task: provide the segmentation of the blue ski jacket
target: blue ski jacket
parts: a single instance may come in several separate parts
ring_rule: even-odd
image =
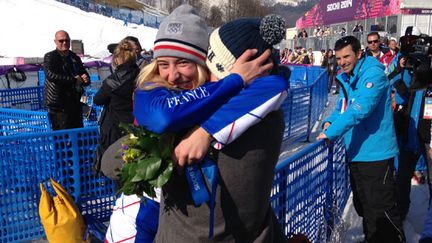
[[[323,123],[330,122],[331,124],[324,133],[330,140],[334,140],[343,134],[349,161],[360,162],[370,162],[387,159],[398,155],[398,150],[391,107],[391,101],[389,83],[384,72],[384,66],[372,57],[363,57],[358,62],[353,71],[353,75],[349,76],[345,73],[341,73],[337,77],[346,93],[347,98],[341,91],[338,98],[340,103],[333,112]]]

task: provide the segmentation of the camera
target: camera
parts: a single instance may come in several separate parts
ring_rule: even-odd
[[[401,56],[407,58],[406,68],[414,70],[415,68],[419,66],[422,61],[430,60],[430,55],[432,55],[432,37],[423,34],[419,36],[404,36],[400,38],[400,48]]]
[[[400,38],[400,46],[401,58],[406,58],[405,68],[413,72],[413,78],[411,86],[411,89],[422,89],[428,87],[432,82],[432,71],[431,67],[432,47],[432,37],[422,34],[418,36],[410,35],[406,35]]]

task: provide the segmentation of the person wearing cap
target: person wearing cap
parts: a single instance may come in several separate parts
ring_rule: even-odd
[[[142,49],[141,45],[137,37],[133,36],[127,36],[122,40],[126,40],[131,41],[131,42],[133,45],[132,47],[136,55],[136,62],[139,68],[144,63],[146,64],[144,57],[142,55],[143,50]],[[116,48],[119,43],[112,43],[107,46],[107,50],[112,54],[113,54]],[[111,73],[113,73],[112,66],[111,68]]]
[[[323,130],[316,139],[322,139],[329,143],[343,136],[346,149],[346,155],[349,162],[350,180],[353,196],[354,207],[359,216],[363,217],[363,230],[366,242],[376,243],[387,242],[405,242],[401,220],[397,208],[395,193],[395,182],[393,177],[394,167],[393,163],[398,151],[391,108],[390,87],[384,72],[384,66],[375,58],[369,56],[361,57],[360,41],[353,36],[346,36],[336,41],[335,46],[336,59],[343,72],[336,77],[339,81],[341,91],[338,97],[339,104],[327,119],[323,119]]]
[[[391,62],[398,52],[399,50],[397,44],[397,39],[393,37],[391,37],[388,42],[388,45],[389,51],[383,55],[380,59],[380,62],[384,64],[386,68],[387,67],[388,67]]]
[[[147,62],[142,54],[143,54],[143,50],[139,41],[137,37],[133,36],[128,36],[124,39],[132,41],[134,43],[133,50],[135,51],[137,58],[136,57],[136,62],[138,66],[139,67],[141,68],[144,67],[142,66],[147,64]]]
[[[103,81],[101,87],[92,99],[95,105],[104,106],[98,122],[100,126],[100,137],[97,151],[97,155],[93,165],[95,171],[99,172],[101,167],[101,157],[107,148],[118,139],[124,135],[122,131],[119,127],[119,123],[132,123],[134,119],[132,112],[132,95],[136,85],[135,80],[140,70],[136,63],[137,55],[135,42],[126,38],[119,42],[113,52],[112,65],[115,71]]]
[[[259,102],[245,102],[244,109],[241,113],[223,114],[222,122],[209,122],[217,127],[229,124],[240,115],[244,115],[263,103],[272,103],[271,107],[263,109],[268,112],[277,109],[286,95],[287,83],[282,78],[260,82],[252,81],[274,66],[270,63],[266,63],[271,51],[262,52],[255,60],[247,61],[253,56],[257,54],[257,50],[247,50],[230,69],[233,73],[218,82],[207,82],[209,78],[208,70],[205,65],[208,43],[207,27],[204,21],[190,5],[181,5],[162,21],[156,39],[154,49],[154,61],[142,69],[138,78],[138,88],[134,96],[134,113],[137,123],[147,129],[157,133],[170,132],[185,133],[195,125],[199,125],[211,116],[210,115],[223,107],[227,109],[239,108],[237,103],[231,104],[231,97],[244,96],[243,101],[249,98],[251,91],[261,92]],[[220,148],[236,139],[229,136],[226,129],[218,133],[221,142],[215,142]],[[165,187],[162,199],[152,198],[156,201],[161,200],[161,214],[167,207],[166,201],[173,201],[171,193],[168,197]],[[174,173],[171,185],[185,185],[185,177]],[[183,223],[177,226],[173,224],[166,225],[162,224],[159,228],[158,232],[170,233],[173,227],[184,227]],[[193,161],[177,160],[177,167],[183,167]],[[175,234],[168,242],[178,242],[180,235]],[[189,195],[187,190],[176,190],[177,194]],[[125,199],[132,198],[132,204],[137,197],[121,195]],[[139,208],[139,212],[149,211],[141,204]],[[208,219],[202,227],[206,227],[208,235]],[[137,219],[136,226],[145,225]],[[206,133],[206,141],[210,143],[209,134]],[[203,131],[203,129],[195,128],[190,131]],[[240,125],[237,134],[243,132]],[[144,230],[138,228],[137,235]],[[194,241],[198,239],[200,235],[196,235]],[[147,222],[150,217],[143,219]],[[164,222],[162,215],[160,222]],[[156,237],[157,242],[162,241]],[[189,202],[188,207],[193,205]],[[207,216],[209,211],[207,207]]]
[[[411,179],[415,173],[416,167],[422,156],[430,163],[430,158],[431,149],[430,145],[431,137],[431,124],[430,119],[424,117],[425,100],[432,96],[432,92],[431,88],[421,87],[415,87],[413,81],[416,74],[415,70],[407,67],[409,47],[412,46],[421,35],[420,28],[413,26],[408,26],[400,39],[401,47],[400,51],[395,57],[389,66],[387,71],[390,83],[392,85],[394,96],[394,101],[396,105],[394,112],[394,119],[399,149],[397,179],[397,196],[398,206],[402,219],[405,219],[409,211],[410,203]],[[431,73],[425,76],[430,77]]]

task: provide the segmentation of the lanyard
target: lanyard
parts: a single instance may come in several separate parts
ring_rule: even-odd
[[[201,164],[192,164],[186,168],[186,177],[188,182],[188,186],[191,193],[194,204],[197,207],[204,203],[209,201],[210,212],[209,223],[209,238],[213,238],[214,218],[214,210],[217,188],[219,174],[217,166],[215,162],[208,157],[210,156],[205,156]],[[211,190],[210,193],[205,184],[204,176],[210,184]]]

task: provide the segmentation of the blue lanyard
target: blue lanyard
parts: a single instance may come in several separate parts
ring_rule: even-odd
[[[216,163],[209,158],[207,155],[200,164],[195,164],[191,165],[186,168],[186,177],[188,182],[188,186],[195,206],[199,206],[204,203],[209,201],[210,212],[209,223],[209,238],[213,238],[214,218],[214,211],[218,180],[219,175],[218,169]],[[204,175],[209,183],[211,188],[210,193],[207,189],[204,178]]]

